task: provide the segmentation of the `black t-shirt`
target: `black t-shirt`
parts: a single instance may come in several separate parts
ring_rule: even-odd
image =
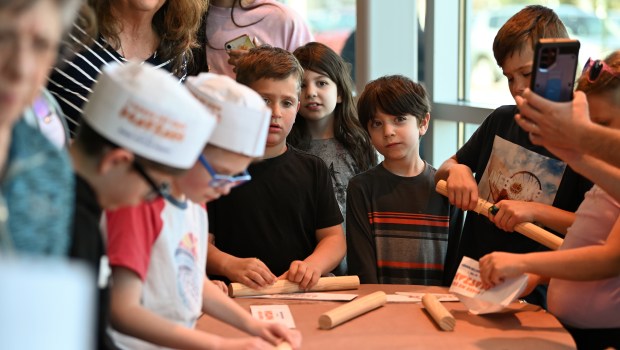
[[[592,183],[574,171],[543,147],[532,144],[527,134],[514,122],[514,116],[517,111],[516,106],[502,106],[492,112],[464,146],[455,154],[459,163],[469,166],[475,174],[475,178],[478,183],[480,197],[494,203],[502,199],[515,199],[547,203],[564,210],[574,212],[582,201],[585,193],[591,188]],[[519,253],[547,250],[544,246],[518,233],[509,233],[498,228],[484,216],[470,211],[467,215],[461,241],[460,256],[466,255],[476,260],[488,253],[495,251]]]
[[[321,159],[288,146],[288,151],[277,157],[260,161],[250,166],[248,170],[253,179],[232,190],[230,194],[208,204],[209,225],[210,233],[215,234],[215,246],[224,252],[240,258],[256,257],[265,263],[277,277],[288,270],[291,262],[295,260],[303,260],[313,252],[317,244],[316,230],[331,227],[342,223],[343,219],[334,195],[332,184],[327,167]]]

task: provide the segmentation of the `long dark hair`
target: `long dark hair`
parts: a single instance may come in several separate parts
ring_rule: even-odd
[[[349,73],[350,68],[339,55],[325,45],[317,42],[312,42],[296,49],[293,53],[297,58],[305,70],[310,70],[327,76],[336,84],[338,93],[342,101],[336,105],[334,112],[334,135],[336,140],[340,142],[353,158],[358,168],[357,172],[365,171],[377,164],[377,156],[368,134],[357,119],[357,111],[352,94],[353,84]],[[311,142],[311,136],[305,119],[298,113],[295,123],[287,140],[293,146],[303,150],[308,150]]]

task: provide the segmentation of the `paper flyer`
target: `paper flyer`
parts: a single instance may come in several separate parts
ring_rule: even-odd
[[[288,305],[250,305],[250,310],[253,317],[259,320],[269,322],[275,322],[284,324],[287,328],[295,328],[295,323]]]
[[[526,286],[528,278],[526,274],[519,277],[506,280],[505,282],[490,289],[483,289],[480,277],[479,262],[468,257],[464,257],[458,269],[449,291],[457,296],[464,305],[468,308],[471,313],[476,315],[501,312],[512,302],[519,296]]]

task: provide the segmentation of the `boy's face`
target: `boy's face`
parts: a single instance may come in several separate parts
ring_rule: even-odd
[[[172,180],[172,176],[147,168],[136,163],[131,153],[121,149],[116,149],[107,153],[100,163],[99,172],[104,174],[105,187],[107,190],[103,193],[99,193],[98,196],[101,206],[106,209],[113,209],[125,206],[131,206],[136,205],[145,200],[151,200],[156,198],[160,195],[154,187],[161,188],[165,187]],[[124,156],[124,153],[129,155]]]
[[[417,118],[411,115],[397,116],[390,115],[378,110],[367,126],[373,144],[379,153],[383,155],[386,160],[413,160],[419,156],[419,143],[420,137],[426,133],[430,116],[427,114],[421,125],[418,125]]]
[[[266,148],[274,148],[285,145],[287,136],[290,132],[295,120],[296,115],[300,105],[298,96],[299,88],[298,81],[294,76],[290,76],[284,80],[266,79],[260,79],[248,86],[262,96],[268,106],[272,111],[272,116],[266,143]]]
[[[510,92],[513,97],[522,95],[525,89],[530,86],[531,75],[532,71],[534,54],[530,44],[528,42],[523,49],[519,51],[516,51],[511,55],[506,58],[502,65],[503,74],[507,77]]]
[[[235,184],[228,184],[218,187],[213,187],[211,184],[212,177],[209,172],[201,162],[197,161],[195,165],[184,175],[180,177],[175,181],[175,185],[192,201],[196,203],[205,203],[217,199],[221,196],[228,194]],[[207,146],[202,155],[208,162],[212,169],[216,173],[221,175],[232,176],[238,175],[246,170],[252,159],[253,158],[212,146]]]
[[[58,6],[51,0],[37,2],[30,7],[18,13],[6,10],[0,11],[0,124],[12,125],[17,119],[27,105],[31,104],[45,82],[50,69],[53,65],[57,56],[57,48],[60,41],[62,26]]]

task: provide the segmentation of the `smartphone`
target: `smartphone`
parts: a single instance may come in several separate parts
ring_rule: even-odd
[[[255,46],[250,38],[247,34],[244,34],[231,40],[225,43],[225,50],[228,51],[237,49],[248,50],[251,48],[255,47]]]
[[[540,39],[535,48],[530,89],[536,93],[550,100],[560,102],[564,102],[572,100],[578,61],[578,57],[580,46],[579,40],[565,39]]]

